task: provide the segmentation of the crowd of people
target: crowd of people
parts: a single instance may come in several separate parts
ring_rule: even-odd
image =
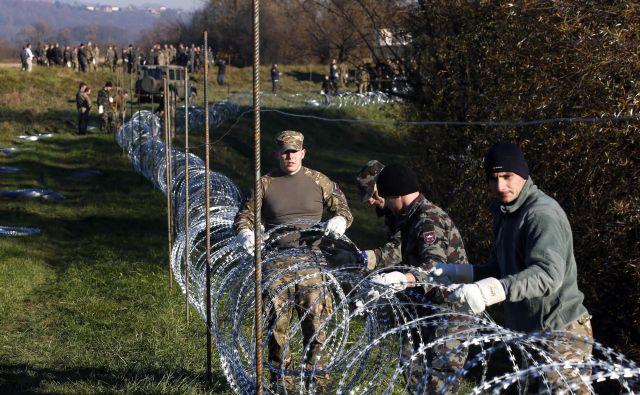
[[[73,47],[68,45],[63,46],[58,43],[41,43],[33,50],[31,43],[27,43],[22,49],[20,53],[21,66],[23,71],[31,71],[34,64],[43,67],[64,67],[83,72],[88,72],[106,68],[114,72],[119,65],[128,73],[137,72],[142,65],[176,65],[187,67],[192,72],[199,70],[203,67],[204,57],[204,48],[195,44],[187,45],[180,43],[177,47],[172,44],[162,44],[156,43],[146,50],[132,44],[119,49],[114,45],[109,44],[102,52],[100,47],[89,41]],[[213,54],[211,48],[209,48],[208,58],[213,65]]]

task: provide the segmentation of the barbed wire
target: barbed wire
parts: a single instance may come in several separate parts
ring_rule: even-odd
[[[639,391],[640,368],[625,356],[594,342],[594,354],[579,361],[559,359],[548,351],[569,345],[578,340],[573,333],[559,331],[525,334],[498,326],[487,314],[473,315],[447,304],[435,304],[416,288],[398,292],[370,281],[379,271],[366,273],[357,265],[333,266],[329,259],[334,249],[358,252],[357,246],[346,237],[325,236],[323,223],[299,220],[263,232],[261,249],[264,275],[261,293],[266,297],[262,317],[265,349],[283,331],[275,324],[286,318],[286,341],[280,345],[292,355],[288,364],[264,363],[265,370],[273,378],[284,380],[290,377],[290,388],[266,386],[265,393],[389,394],[407,388],[404,375],[420,368],[419,379],[408,388],[412,393],[425,391],[436,368],[453,356],[466,355],[466,362],[448,376],[436,391],[441,394],[452,392],[463,383],[468,393],[501,393],[514,388],[526,394],[533,381],[540,382],[540,393],[572,392],[582,388],[593,392],[593,382],[616,381],[625,392]],[[169,189],[166,184],[166,148],[157,135],[159,120],[151,113],[139,112],[117,132],[116,140],[127,152],[136,170],[147,177],[158,189],[170,195],[175,206],[174,231],[176,235],[171,255],[171,266],[175,278],[191,304],[203,319],[206,315],[206,266],[211,266],[212,325],[209,329],[214,337],[222,369],[233,391],[240,394],[252,394],[255,390],[255,345],[253,332],[255,291],[252,282],[254,267],[252,256],[244,250],[235,236],[234,219],[244,199],[235,183],[223,174],[211,171],[211,259],[206,259],[205,236],[204,166],[200,158],[189,156],[189,170],[184,167],[186,155],[173,147],[170,152],[175,172]],[[488,366],[504,352],[508,357],[502,376],[488,377]],[[306,305],[300,305],[299,295],[311,291],[317,296]],[[292,237],[300,242],[299,246],[283,249],[278,246]],[[316,344],[322,359],[309,359],[311,344]],[[325,311],[309,331],[308,320],[318,311]],[[422,286],[445,291],[442,285],[426,282]],[[390,269],[404,271],[422,269],[396,266]],[[187,206],[191,220],[187,228],[184,221]],[[185,190],[187,173],[190,178],[188,195]],[[482,372],[479,382],[474,373],[479,367]],[[292,308],[298,311],[297,319],[289,315]],[[549,381],[558,374],[562,381]],[[428,337],[435,331],[441,335]],[[582,372],[592,370],[592,376]]]

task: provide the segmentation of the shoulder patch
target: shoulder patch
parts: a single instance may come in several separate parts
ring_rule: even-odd
[[[435,244],[436,240],[436,238],[435,231],[431,230],[432,231],[425,231],[422,236],[425,244],[430,246],[431,245]]]

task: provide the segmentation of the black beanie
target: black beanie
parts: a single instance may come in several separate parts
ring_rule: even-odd
[[[486,154],[484,161],[485,174],[488,178],[492,173],[501,172],[512,172],[517,174],[526,180],[529,176],[529,172],[528,165],[523,153],[517,145],[509,142],[498,142],[493,145]]]
[[[418,183],[416,174],[409,168],[398,164],[394,164],[384,167],[378,176],[376,181],[379,197],[400,196],[407,195],[419,191]]]

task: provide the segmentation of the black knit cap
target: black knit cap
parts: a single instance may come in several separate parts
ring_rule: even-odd
[[[513,172],[525,179],[529,178],[529,170],[528,165],[523,153],[517,145],[509,142],[498,142],[493,145],[486,154],[484,161],[485,174],[488,178],[492,173],[503,172]]]
[[[384,167],[378,176],[376,183],[378,190],[379,197],[400,196],[407,195],[419,191],[419,188],[416,174],[408,167],[398,164],[393,164]]]

